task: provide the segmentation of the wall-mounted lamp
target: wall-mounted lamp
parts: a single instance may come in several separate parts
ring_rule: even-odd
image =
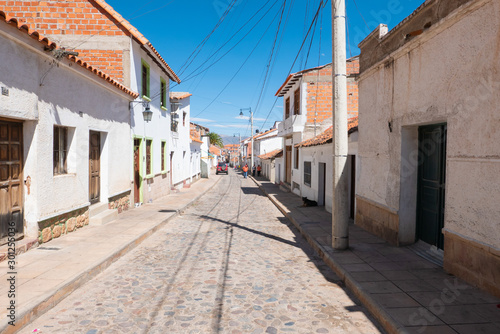
[[[145,108],[143,112],[143,117],[145,122],[150,122],[152,119],[153,112],[150,109],[149,103],[145,102],[147,103],[143,103],[144,108]]]

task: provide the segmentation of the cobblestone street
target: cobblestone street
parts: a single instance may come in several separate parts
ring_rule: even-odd
[[[283,215],[257,187],[254,182],[230,171],[216,186],[185,212],[147,239],[140,245],[21,331],[27,334],[38,328],[43,333],[245,333],[379,333],[380,329],[367,313],[339,283],[339,279],[319,258]]]

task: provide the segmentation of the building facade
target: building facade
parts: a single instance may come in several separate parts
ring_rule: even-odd
[[[500,137],[498,104],[500,100],[499,80],[496,74],[500,72],[499,22],[500,2],[491,0],[463,1],[428,0],[411,15],[389,32],[385,25],[381,25],[360,44],[360,86],[359,146],[360,168],[357,196],[356,223],[396,245],[406,245],[421,242],[442,255],[445,270],[500,296],[500,231],[498,221],[500,214],[500,190],[498,183],[500,172]]]
[[[9,74],[0,76],[0,84],[3,93],[0,97],[0,196],[1,240],[5,238],[9,222],[15,221],[17,237],[42,243],[89,224],[89,207],[94,203],[110,204],[113,209],[127,209],[129,205],[131,158],[129,103],[139,95],[108,75],[77,58],[68,55],[54,42],[0,11],[0,58],[0,72]]]

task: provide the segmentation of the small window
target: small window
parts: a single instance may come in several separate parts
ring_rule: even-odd
[[[165,162],[166,156],[166,143],[167,142],[163,141],[161,143],[161,168],[162,172],[164,172],[166,167],[166,160]]]
[[[294,93],[294,99],[293,114],[295,115],[299,115],[300,113],[300,89],[296,89]]]
[[[185,112],[183,112],[183,126],[187,125],[186,124],[186,121],[187,113]]]
[[[148,140],[150,139],[146,140],[146,175],[151,175],[152,173],[152,140]]]
[[[167,93],[166,83],[165,79],[161,78],[161,88],[160,86],[161,94],[161,107],[165,108],[166,110],[167,106],[167,96],[166,91]]]
[[[297,147],[293,150],[295,151],[294,154],[295,152],[294,168],[297,169],[299,168],[299,148]]]
[[[171,131],[177,133],[178,131],[178,121],[176,120],[172,117],[171,122]]]
[[[141,80],[141,85],[142,83],[141,90],[142,96],[145,97],[149,98],[150,96],[150,68],[148,64],[144,61],[142,61]]]
[[[289,96],[286,100],[285,105],[285,119],[287,119],[290,115],[290,98]]]
[[[65,127],[59,127],[54,127],[53,148],[53,167],[54,175],[67,174],[67,153],[68,147],[67,143],[68,135],[68,129]]]
[[[304,161],[304,184],[308,186],[311,186],[311,162],[309,161]]]

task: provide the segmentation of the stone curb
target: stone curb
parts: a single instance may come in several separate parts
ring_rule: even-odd
[[[210,187],[203,192],[199,194],[183,207],[176,210],[170,216],[156,224],[150,229],[129,242],[119,249],[102,260],[92,265],[81,273],[72,278],[67,282],[57,287],[52,291],[47,293],[23,308],[16,316],[15,326],[8,325],[8,319],[0,323],[0,333],[5,334],[15,333],[20,330],[55,306],[68,295],[96,276],[110,266],[110,265],[133,249],[154,233],[164,226],[171,220],[178,216],[183,211],[190,207],[196,202],[206,193],[218,184],[220,177]]]
[[[346,271],[336,260],[329,255],[327,250],[313,239],[311,236],[304,232],[300,225],[281,203],[268,193],[266,191],[256,179],[252,177],[252,179],[261,190],[273,203],[294,225],[327,265],[336,273],[345,285],[361,302],[388,333],[393,334],[408,334],[403,325],[398,322],[386,311],[384,307],[374,300],[369,293],[365,291],[357,281],[352,278],[351,274]]]

